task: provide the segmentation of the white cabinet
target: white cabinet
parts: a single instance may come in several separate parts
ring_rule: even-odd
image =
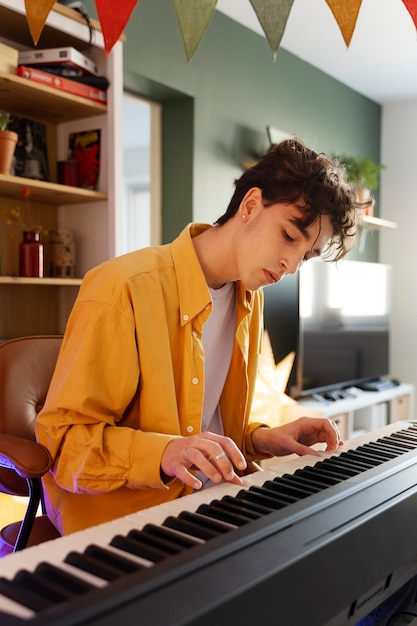
[[[287,422],[302,416],[324,417],[334,420],[338,426],[342,439],[351,439],[356,435],[361,434],[365,431],[372,431],[394,421],[411,419],[413,417],[410,412],[413,405],[414,386],[410,384],[400,384],[389,389],[373,392],[365,391],[355,388],[345,390],[348,394],[346,398],[333,401],[320,400],[309,397],[285,406],[282,412],[282,421]]]

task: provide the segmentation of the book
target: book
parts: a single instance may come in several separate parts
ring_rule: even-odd
[[[78,182],[80,187],[94,190],[98,190],[98,182],[100,170],[100,144],[101,132],[99,128],[95,130],[74,132],[69,134],[69,143],[68,158],[72,161],[78,161],[79,165],[78,172]]]
[[[30,66],[33,64],[50,64],[55,63],[87,72],[94,75],[98,75],[98,66],[91,59],[72,47],[63,47],[61,48],[53,48],[19,51],[18,64],[21,65]]]
[[[61,90],[105,105],[107,102],[107,96],[105,91],[80,82],[59,76],[33,68],[22,66],[17,67],[17,75],[23,78]]]
[[[31,64],[29,67],[33,69],[37,69],[44,72],[58,75],[59,76],[98,88],[98,89],[107,90],[110,84],[109,80],[104,76],[93,75],[84,73],[81,69],[68,67],[64,65],[56,64]]]

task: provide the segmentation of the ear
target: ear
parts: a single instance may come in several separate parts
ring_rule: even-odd
[[[262,196],[262,190],[257,187],[253,187],[246,193],[241,203],[239,210],[242,219],[247,219],[258,209],[263,207]]]

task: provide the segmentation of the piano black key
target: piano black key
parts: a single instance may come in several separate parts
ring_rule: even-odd
[[[406,431],[399,431],[394,433],[393,433],[389,436],[394,440],[398,440],[406,443],[412,445],[414,449],[415,448],[417,447],[417,434],[415,435],[410,434]]]
[[[327,485],[319,484],[306,477],[301,477],[300,475],[290,474],[284,474],[281,478],[288,483],[298,485],[302,485],[305,489],[309,489],[312,494],[320,491],[327,487]]]
[[[52,604],[57,604],[73,598],[76,594],[68,587],[63,586],[58,582],[44,577],[38,572],[33,573],[26,570],[19,571],[15,577],[15,582],[23,588],[25,588],[35,593],[49,601]]]
[[[237,506],[242,507],[250,511],[264,515],[271,513],[274,509],[262,505],[257,503],[233,496],[226,495],[222,497],[222,501],[229,502],[233,502]]]
[[[139,564],[124,558],[105,548],[91,544],[86,549],[82,554],[76,551],[71,552],[65,557],[65,562],[97,576],[108,581],[113,581],[125,574],[131,573],[142,568]]]
[[[196,545],[200,543],[196,538],[192,537],[179,533],[161,525],[151,524],[147,524],[143,530],[146,530],[150,533],[159,538],[173,543],[178,546],[182,549],[187,549]]]
[[[161,561],[170,555],[166,552],[158,549],[153,546],[147,544],[147,542],[143,540],[133,539],[130,536],[116,535],[110,540],[110,545],[119,549],[140,557],[153,563]]]
[[[234,526],[229,523],[211,518],[205,516],[195,512],[188,511],[184,511],[179,514],[179,517],[182,519],[187,520],[200,525],[211,530],[213,530],[220,534],[228,532],[233,529]]]
[[[169,516],[164,520],[163,525],[168,527],[190,535],[204,540],[208,540],[222,534],[215,530],[210,528],[204,527],[202,525],[188,519],[180,517]]]
[[[204,503],[197,508],[196,512],[213,518],[222,521],[232,524],[236,526],[242,526],[252,520],[247,517],[241,514],[227,510],[212,503],[208,504]]]
[[[145,532],[149,533],[158,539],[168,543],[164,544],[166,545],[173,546],[181,551],[190,548],[200,543],[191,537],[187,537],[181,534],[174,532],[165,526],[159,526],[156,524],[147,524],[142,528]]]
[[[280,495],[286,496],[290,496],[295,499],[295,501],[299,500],[311,495],[311,492],[306,491],[299,487],[295,487],[291,485],[288,485],[285,481],[281,481],[279,477],[278,477],[273,480],[269,480],[264,483],[263,488],[270,489]]]
[[[415,445],[410,444],[399,440],[396,441],[391,438],[387,437],[382,437],[377,439],[376,443],[379,442],[385,446],[388,446],[388,449],[398,450],[402,453],[406,453],[410,451],[415,449]]]
[[[31,589],[20,585],[15,579],[12,581],[2,577],[0,580],[0,593],[20,604],[36,612],[40,612],[54,606],[54,603]]]
[[[317,467],[317,463],[314,467],[306,467],[302,469],[296,470],[294,474],[297,475],[309,477],[313,480],[315,480],[326,487],[334,485],[340,482],[342,482],[343,478],[327,472],[323,468]]]
[[[268,513],[264,512],[262,513],[258,511],[253,507],[250,507],[248,503],[241,500],[236,499],[231,496],[225,496],[220,500],[215,499],[210,503],[214,505],[228,511],[237,513],[242,515],[251,520],[258,519]],[[225,499],[230,497],[230,500]]]
[[[391,459],[395,458],[401,454],[400,452],[397,452],[387,446],[383,446],[382,444],[378,444],[375,442],[370,442],[366,444],[363,446],[369,450],[371,449],[374,450],[383,456],[387,459]]]
[[[338,457],[333,457],[335,458],[326,459],[322,461],[323,467],[348,478],[356,475],[361,473],[363,470],[356,468],[352,465],[347,465],[339,461]]]
[[[146,524],[141,531],[135,529],[129,532],[129,536],[135,538],[135,536],[143,538],[144,541],[148,541],[153,546],[165,551],[168,554],[176,554],[181,552],[184,550],[184,546],[170,539],[160,536],[155,533],[155,526],[151,524]]]
[[[269,494],[264,490],[259,487],[252,486],[248,489],[239,491],[236,497],[241,498],[245,500],[249,500],[262,505],[263,506],[268,507],[273,510],[277,510],[288,506],[288,502],[279,499],[273,496],[271,492]]]
[[[285,490],[280,491],[277,486],[272,486],[268,484],[271,481],[265,481],[261,487],[251,487],[251,489],[259,489],[263,491],[268,496],[279,499],[277,500],[286,504],[286,505],[291,504],[298,501],[299,498],[289,493],[286,493]]]
[[[59,584],[66,589],[71,591],[75,595],[82,594],[96,587],[88,582],[67,572],[56,566],[46,562],[41,562],[34,571],[35,576],[41,576],[43,579],[52,581]]]
[[[383,451],[379,451],[373,448],[368,446],[368,444],[364,444],[364,445],[358,447],[357,450],[358,452],[366,454],[366,455],[376,459],[379,460],[380,464],[381,464],[392,458],[393,458],[393,456],[385,453]]]
[[[352,458],[351,457],[347,458],[341,455],[337,456],[337,463],[345,467],[354,469],[358,474],[372,467],[369,463]]]
[[[346,452],[342,452],[339,456],[339,458],[345,458],[348,460],[352,460],[359,463],[365,465],[369,469],[378,465],[382,462],[372,457],[367,456],[363,453],[359,453],[355,450],[351,450]]]

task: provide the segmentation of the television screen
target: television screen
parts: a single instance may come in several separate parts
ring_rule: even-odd
[[[326,390],[346,387],[386,376],[389,372],[389,333],[391,282],[391,270],[389,266],[376,263],[343,260],[335,263],[318,260],[312,260],[304,264],[297,274],[285,277],[281,282],[264,289],[265,301],[265,328],[268,332],[277,363],[293,349],[296,353],[295,363],[286,392],[295,398]]]

